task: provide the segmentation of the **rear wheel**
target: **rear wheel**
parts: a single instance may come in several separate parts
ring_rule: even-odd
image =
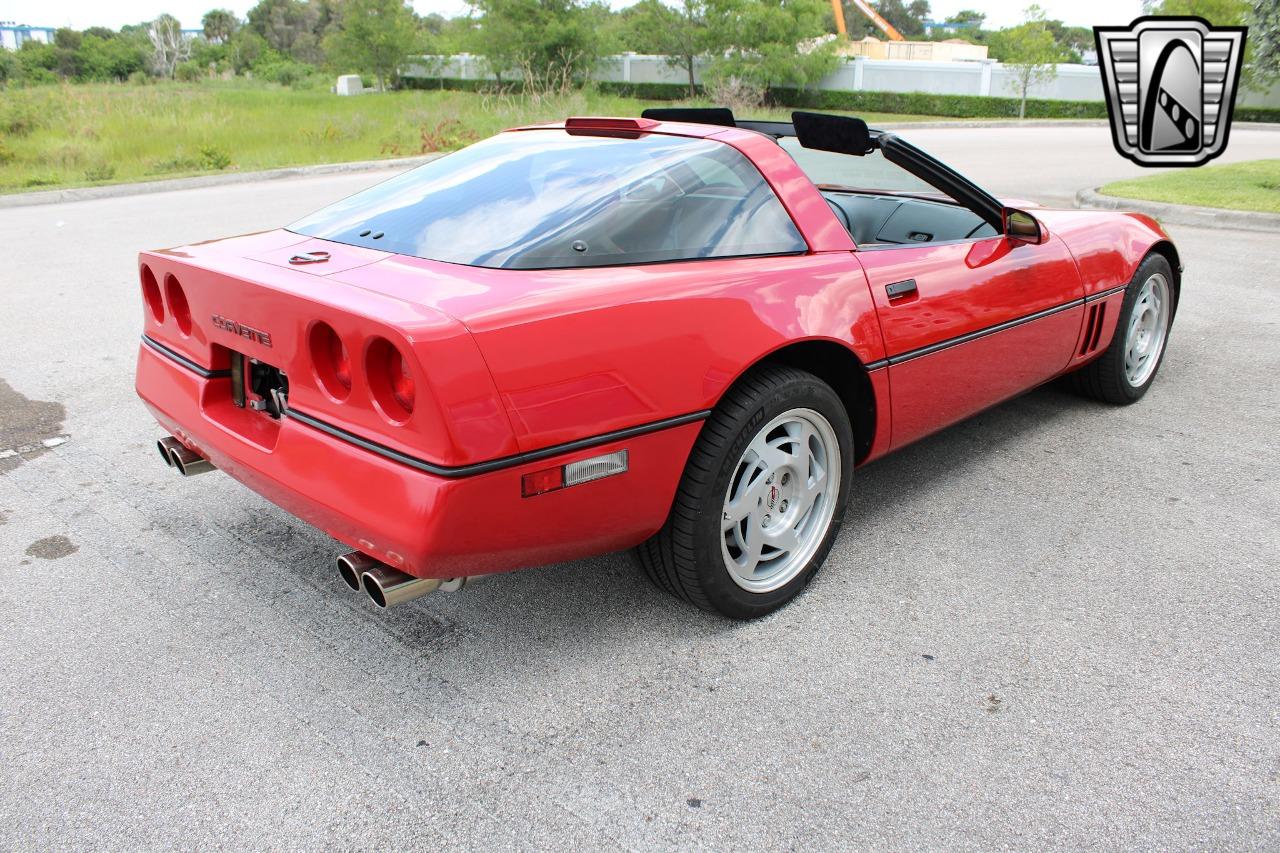
[[[740,619],[759,617],[777,608],[799,593],[824,561],[837,532],[847,502],[852,471],[853,434],[845,407],[832,389],[813,375],[789,367],[767,367],[742,380],[724,399],[705,424],[689,460],[665,528],[638,549],[641,564],[655,585],[700,607]]]
[[[1154,380],[1164,355],[1178,296],[1171,267],[1163,256],[1152,254],[1144,260],[1126,290],[1115,332],[1111,342],[1103,355],[1071,374],[1069,380],[1076,391],[1084,395],[1113,404],[1126,405],[1142,398]]]

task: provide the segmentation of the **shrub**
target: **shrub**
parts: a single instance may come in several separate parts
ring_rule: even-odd
[[[228,153],[214,145],[205,145],[200,148],[200,164],[203,169],[221,171],[232,165],[232,159]]]
[[[200,63],[193,61],[186,61],[176,66],[175,71],[175,77],[178,81],[187,82],[193,82],[201,79],[204,75],[204,70]]]
[[[108,181],[114,178],[116,174],[116,166],[109,164],[96,164],[84,170],[84,177],[86,181],[93,182],[97,182]]]
[[[68,170],[81,168],[87,158],[85,148],[76,143],[68,141],[63,141],[55,144],[42,151],[38,156],[39,162],[57,169]]]
[[[0,137],[0,166],[12,162],[17,156],[7,144],[3,137]]]
[[[45,124],[45,117],[28,98],[6,98],[4,102],[0,102],[0,134],[19,137],[28,135]]]
[[[705,87],[707,96],[715,103],[737,111],[749,110],[763,105],[765,98],[765,88],[745,78],[732,75],[714,77]]]
[[[1016,98],[910,92],[906,93],[887,92],[777,89],[771,92],[771,99],[778,105],[813,109],[935,115],[962,118],[1018,118],[1020,101]],[[1099,101],[1075,101],[1028,99],[1026,106],[1026,118],[1060,118],[1095,119],[1107,117],[1105,102]]]
[[[127,79],[128,83],[132,85],[146,85],[153,82],[152,76],[148,73],[142,70],[138,70],[130,73]]]
[[[0,49],[0,83],[18,79],[21,75],[21,66],[18,60],[12,51]]]
[[[1252,122],[1269,122],[1273,123],[1280,122],[1280,108],[1268,107],[1243,107],[1237,106],[1233,115],[1233,121]]]
[[[197,171],[201,169],[201,162],[191,157],[178,156],[170,159],[152,161],[148,168],[148,174],[168,174],[178,172],[186,172]]]
[[[310,66],[287,59],[274,59],[254,66],[253,70],[256,77],[274,82],[284,86],[292,86],[306,79],[310,74],[312,70]]]
[[[475,142],[477,138],[476,132],[465,127],[460,120],[451,118],[436,123],[434,127],[424,124],[420,127],[420,144],[419,153],[430,153],[440,151],[452,151]]]

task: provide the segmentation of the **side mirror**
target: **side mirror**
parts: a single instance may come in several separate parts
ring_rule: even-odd
[[[1005,227],[1005,234],[1010,238],[1025,242],[1036,244],[1042,243],[1044,239],[1044,234],[1038,221],[1030,214],[1022,210],[1007,208],[1003,211]]]

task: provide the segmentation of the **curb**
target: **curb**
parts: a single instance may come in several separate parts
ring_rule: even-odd
[[[0,195],[0,209],[141,195],[216,186],[310,176],[411,168],[439,158],[444,153],[433,153],[414,157],[292,167],[261,171],[198,176],[188,178],[166,179],[104,186]]]
[[[1102,195],[1095,189],[1081,189],[1076,195],[1075,201],[1077,208],[1092,208],[1131,211],[1147,214],[1163,223],[1187,225],[1212,228],[1280,233],[1280,214],[1198,207],[1116,197]]]

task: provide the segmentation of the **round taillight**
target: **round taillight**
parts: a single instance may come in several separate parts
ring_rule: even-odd
[[[154,320],[158,323],[164,323],[164,305],[159,286],[155,277],[149,267],[143,265],[141,269],[141,280],[144,299]]]
[[[170,274],[165,277],[165,295],[169,310],[183,336],[190,336],[192,329],[192,321],[190,309],[184,292],[177,278]]]
[[[412,413],[415,401],[415,385],[409,363],[398,348],[383,338],[375,338],[370,342],[367,352],[366,365],[370,390],[375,402],[385,417],[397,424],[404,423]]]
[[[334,399],[340,402],[346,399],[351,389],[351,366],[348,353],[340,337],[327,323],[319,322],[312,327],[309,337],[309,347],[312,361],[317,379],[322,388]]]
[[[397,350],[392,357],[390,366],[391,374],[392,393],[395,399],[406,412],[411,412],[413,408],[415,390],[413,380],[407,362]]]

